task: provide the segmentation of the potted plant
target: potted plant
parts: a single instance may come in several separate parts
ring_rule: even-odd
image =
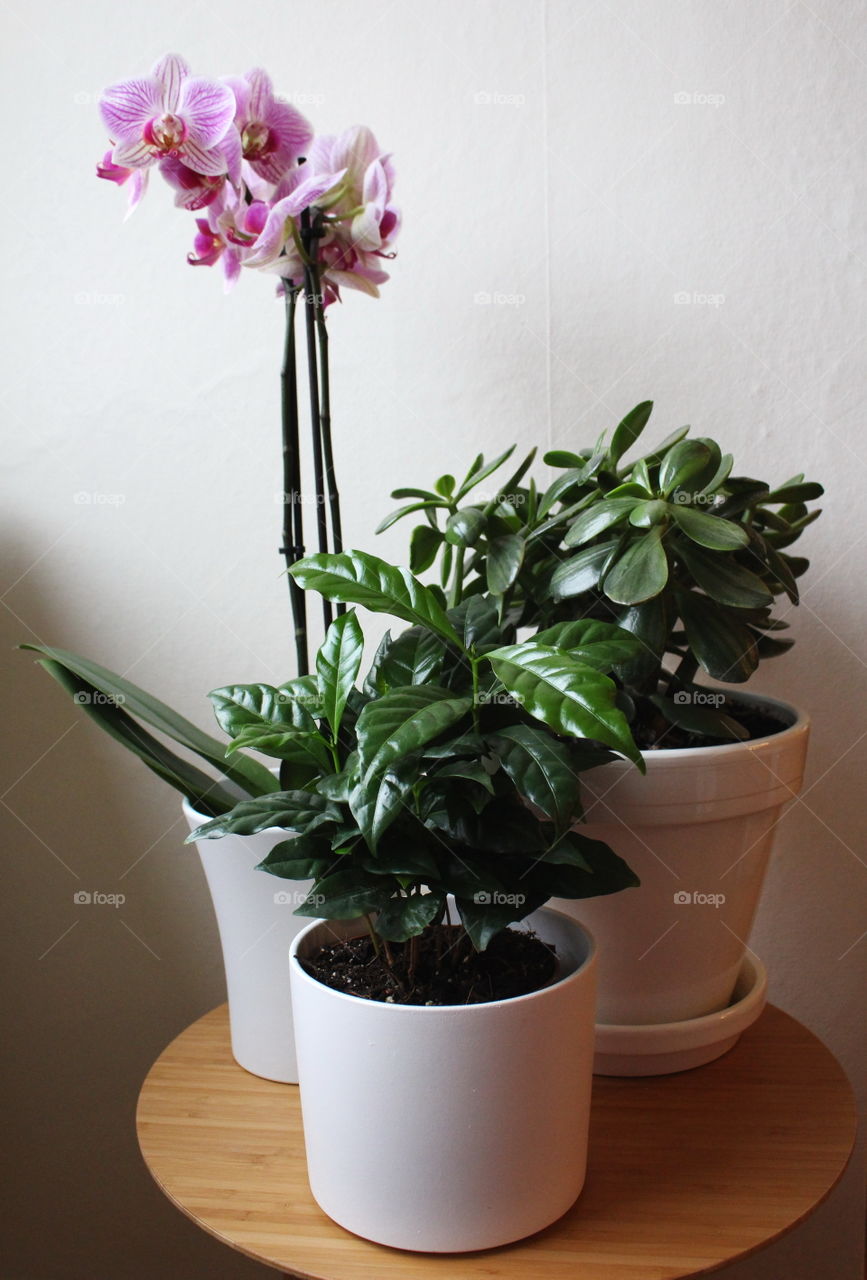
[[[282,438],[282,557],[287,567],[305,553],[304,510],[315,510],[315,540],[320,551],[342,550],[340,506],[334,459],[327,314],[347,288],[378,296],[401,220],[393,202],[394,167],[368,128],[358,125],[337,136],[318,136],[296,107],[276,96],[269,76],[262,68],[222,80],[196,77],[182,57],[169,53],[147,75],[109,87],[98,105],[112,145],[97,167],[97,176],[129,190],[131,212],[141,199],[155,170],[175,193],[175,206],[197,215],[191,266],[222,266],[227,290],[247,268],[272,277],[284,317],[285,344],[281,380]],[[253,837],[238,836],[200,851],[219,924],[229,995],[233,1050],[238,1061],[255,1073],[286,1082],[296,1080],[288,984],[271,980],[300,925],[287,898],[254,869],[283,833],[264,831]],[[227,761],[224,745],[147,692],[103,666],[60,648],[34,644],[42,663],[92,719],[182,794],[190,828],[233,807],[240,797],[257,798],[291,784],[316,764],[299,746],[299,759],[283,759],[273,772],[242,750]],[[284,697],[288,690],[247,689],[243,705],[230,686],[211,697],[219,723],[233,734],[243,726],[251,749],[258,746],[256,732],[278,715],[271,703]],[[303,590],[289,577],[295,680],[309,674],[307,606]],[[301,463],[300,387],[306,387],[314,480],[305,483]],[[306,350],[302,377],[295,338],[299,315],[303,315]],[[323,626],[332,621],[332,604],[322,601]],[[190,753],[206,766],[190,763]]]
[[[598,619],[624,628],[640,642],[641,649],[615,667],[620,705],[642,750],[647,776],[631,775],[612,761],[589,776],[588,831],[620,851],[641,877],[641,889],[619,900],[568,907],[592,928],[600,948],[599,1015],[605,1026],[679,1024],[726,1008],[738,979],[781,807],[801,786],[809,725],[807,714],[772,699],[696,682],[700,672],[727,686],[744,684],[761,661],[791,648],[782,601],[798,604],[798,580],[809,564],[788,550],[819,513],[806,505],[823,491],[800,474],[779,486],[732,474],[733,461],[713,440],[690,438],[683,427],[636,461],[623,461],[647,425],[652,405],[645,401],[629,413],[611,434],[578,453],[552,452],[544,460],[563,472],[544,491],[524,479],[532,455],[505,484],[478,498],[477,486],[490,470],[481,464],[459,486],[447,475],[429,489],[396,490],[413,501],[382,524],[419,511],[425,520],[412,534],[413,565],[419,571],[439,557],[444,579],[459,562],[464,592],[491,599],[515,635],[535,632],[535,640],[569,648],[572,627]],[[652,1063],[623,1061],[617,1069],[652,1070]],[[710,1018],[708,1035],[722,1043]]]
[[[363,637],[354,609],[334,620],[316,660],[316,674],[288,689],[268,733],[255,731],[256,746],[276,758],[294,761],[302,749],[318,766],[289,789],[245,800],[202,825],[189,839],[203,841],[282,827],[286,836],[261,862],[272,875],[313,884],[297,914],[318,917],[292,944],[291,977],[303,1116],[311,1189],[324,1212],[356,1234],[397,1248],[449,1252],[498,1246],[544,1228],[568,1209],[582,1189],[585,1167],[594,1017],[594,953],[591,938],[577,922],[543,907],[548,898],[609,894],[636,884],[630,869],[608,847],[574,829],[580,773],[615,751],[639,761],[607,671],[638,648],[632,635],[600,622],[577,624],[570,653],[532,643],[508,643],[490,598],[474,597],[445,609],[440,593],[374,556],[353,552],[307,557],[289,570],[297,583],[332,600],[399,617],[409,628],[384,638],[360,689]],[[250,746],[250,734],[241,723],[229,751]],[[531,934],[506,927],[527,918]]]

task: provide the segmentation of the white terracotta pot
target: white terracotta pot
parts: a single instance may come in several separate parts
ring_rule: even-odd
[[[294,916],[294,909],[305,899],[313,881],[287,881],[255,869],[277,843],[292,837],[277,827],[249,836],[228,835],[218,840],[200,840],[196,845],[205,873],[218,924],[226,976],[233,1056],[240,1065],[253,1074],[284,1083],[298,1083],[288,968],[289,947],[298,934],[309,922],[309,918]],[[198,813],[185,801],[182,809],[191,831],[210,819]]]
[[[574,1203],[584,1183],[594,1041],[595,949],[588,932],[560,913],[545,909],[531,915],[527,924],[557,949],[561,975],[548,987],[525,996],[478,1005],[408,1006],[371,1001],[334,991],[308,975],[298,961],[335,936],[351,936],[364,929],[361,922],[314,922],[293,942],[291,972],[303,1118],[310,1185],[316,1201],[333,1220],[359,1236],[400,1249],[439,1252],[485,1249],[520,1239],[553,1223]]]
[[[576,901],[554,900],[552,904],[589,926],[599,947],[599,1023],[636,1025],[680,1022],[725,1008],[733,994],[757,907],[781,807],[796,795],[802,783],[810,718],[785,704],[769,698],[741,695],[737,699],[765,709],[790,727],[763,739],[715,747],[661,750],[644,753],[648,773],[644,777],[632,766],[618,761],[582,775],[587,823],[578,830],[606,842],[630,864],[642,881],[640,886],[612,896]]]

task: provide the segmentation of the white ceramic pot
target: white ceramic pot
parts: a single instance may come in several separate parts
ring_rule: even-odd
[[[293,943],[291,970],[302,1109],[310,1186],[316,1201],[333,1220],[355,1234],[392,1247],[415,1251],[454,1252],[491,1248],[522,1238],[552,1224],[576,1201],[584,1183],[594,1041],[595,949],[588,932],[560,913],[545,908],[529,917],[528,925],[556,948],[562,970],[552,985],[528,995],[479,1005],[409,1006],[370,1001],[334,991],[309,976],[298,961],[334,936],[346,937],[364,930],[361,922],[314,922]]]
[[[218,924],[226,977],[233,1056],[238,1063],[253,1074],[284,1083],[298,1083],[293,1030],[291,994],[288,976],[288,956],[291,943],[310,920],[293,914],[307,895],[313,881],[288,881],[255,869],[277,843],[291,837],[278,827],[250,836],[229,835],[217,840],[200,840],[196,845],[205,873]],[[182,809],[191,831],[210,819],[198,813],[185,801]]]
[[[577,901],[555,900],[552,904],[589,926],[599,947],[599,1022],[636,1025],[680,1022],[724,1009],[732,996],[757,908],[777,822],[783,805],[796,795],[802,783],[810,718],[785,704],[768,698],[740,695],[737,699],[767,710],[789,727],[766,738],[723,746],[645,752],[647,773],[644,777],[632,766],[618,761],[582,775],[587,823],[578,830],[606,842],[632,866],[642,885],[611,896]]]

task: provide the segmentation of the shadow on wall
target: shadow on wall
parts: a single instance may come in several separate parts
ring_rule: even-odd
[[[9,1201],[4,1232],[3,1280],[151,1280],[160,1274],[235,1280],[274,1274],[210,1239],[172,1207],[152,1181],[138,1151],[133,1121],[139,1084],[159,1052],[185,1025],[225,998],[218,939],[200,866],[193,849],[181,849],[186,830],[173,792],[93,726],[28,654],[12,651],[23,640],[41,640],[101,656],[77,618],[63,619],[47,603],[57,598],[47,560],[31,568],[39,553],[16,538],[16,547],[3,557],[12,587],[5,596],[0,632],[10,678],[5,682],[1,819],[6,857],[0,954],[10,1026],[0,1069],[0,1090],[10,1119],[4,1147]]]

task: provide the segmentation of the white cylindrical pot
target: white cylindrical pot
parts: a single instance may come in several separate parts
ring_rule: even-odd
[[[574,901],[554,900],[554,905],[589,926],[599,947],[599,1022],[636,1025],[679,1022],[725,1008],[732,996],[759,900],[777,822],[784,803],[796,796],[802,784],[810,718],[785,704],[769,698],[739,695],[737,700],[766,711],[788,727],[765,738],[715,747],[646,751],[646,776],[624,762],[615,762],[582,775],[587,823],[577,830],[608,843],[634,869],[642,884],[615,895]]]
[[[257,1076],[285,1083],[298,1083],[287,958],[291,944],[310,919],[294,915],[295,908],[306,898],[313,881],[288,881],[255,869],[276,844],[292,836],[277,827],[249,836],[229,835],[217,840],[201,840],[196,843],[218,922],[226,979],[233,1055],[238,1064]],[[191,831],[210,819],[198,813],[185,800],[183,810]]]
[[[334,937],[358,934],[363,922],[315,922],[293,943],[291,970],[302,1108],[310,1187],[319,1205],[335,1222],[358,1235],[384,1245],[413,1251],[454,1252],[491,1248],[525,1237],[555,1222],[578,1198],[585,1176],[595,1018],[595,948],[588,932],[560,913],[545,908],[529,917],[528,925],[556,948],[561,970],[551,985],[528,995],[477,1005],[417,1006],[382,1003],[340,993],[311,978],[297,961]]]

